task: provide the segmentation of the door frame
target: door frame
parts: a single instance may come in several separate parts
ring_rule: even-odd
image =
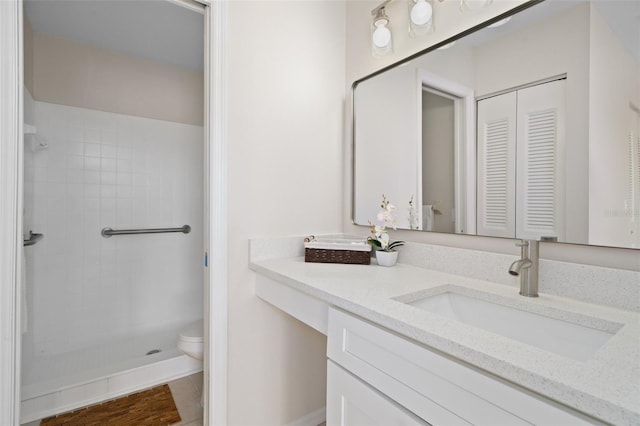
[[[194,3],[204,4],[205,28],[205,103],[205,154],[204,195],[205,215],[204,256],[208,257],[204,275],[205,360],[204,367],[204,422],[208,425],[227,424],[227,208],[226,69],[227,2],[204,0],[167,0],[194,9]],[[21,338],[20,321],[22,300],[19,289],[22,261],[19,255],[22,246],[23,166],[23,55],[23,0],[0,1],[0,49],[3,53],[3,64],[0,71],[0,424],[20,424],[20,378]]]
[[[452,98],[454,102],[455,117],[454,121],[455,133],[454,139],[455,213],[455,232],[474,235],[476,231],[476,216],[475,169],[476,147],[475,129],[476,125],[476,104],[474,89],[422,69],[418,69],[417,73],[418,85],[418,114],[422,114],[422,91],[426,88],[433,89]],[[421,123],[421,116],[418,122]]]
[[[0,424],[19,425],[21,337],[20,330],[21,302],[18,285],[21,275],[22,262],[18,255],[21,249],[22,217],[19,213],[22,206],[22,156],[23,106],[22,21],[22,0],[0,2],[0,50],[3,56],[3,63],[0,69],[0,343]]]
[[[227,235],[227,186],[227,55],[227,1],[199,0],[205,7],[205,75],[209,75],[205,82],[205,184],[205,222],[204,255],[205,259],[204,288],[204,324],[205,352],[203,398],[205,425],[227,425],[227,382],[228,346],[227,325],[228,321],[227,294],[228,283],[227,276],[227,254],[228,250]]]

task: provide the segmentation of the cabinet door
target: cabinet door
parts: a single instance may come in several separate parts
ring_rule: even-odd
[[[329,360],[327,367],[327,425],[354,426],[423,425],[429,425],[415,416],[369,386],[356,378]]]
[[[539,240],[543,237],[553,237],[564,240],[564,201],[565,101],[565,80],[558,80],[485,99],[478,102],[478,216],[477,231],[481,235]]]
[[[516,238],[539,240],[543,237],[555,237],[560,241],[564,240],[564,188],[565,114],[565,80],[560,80],[523,89],[517,91],[517,182],[518,188],[516,194]]]
[[[331,362],[363,381],[389,398],[422,421],[439,426],[482,425],[487,426],[563,425],[587,425],[600,423],[517,386],[485,374],[368,322],[334,308],[330,308],[327,353]],[[354,398],[346,403],[344,398],[351,398],[342,387],[337,391],[328,391],[327,409],[333,424],[352,424],[339,422],[350,408],[343,406],[351,404],[376,420],[369,424],[405,424],[398,422],[388,422],[374,410],[379,409],[373,399],[365,401]]]
[[[517,97],[516,92],[512,92],[479,101],[477,112],[478,175],[477,196],[478,204],[477,231],[478,235],[513,238],[515,234],[515,217],[516,177],[515,173],[516,159],[516,109]]]

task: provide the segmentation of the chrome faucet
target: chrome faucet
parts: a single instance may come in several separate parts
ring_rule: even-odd
[[[528,297],[538,297],[538,281],[539,259],[539,242],[535,240],[522,240],[515,245],[521,247],[521,258],[513,262],[509,269],[509,273],[514,276],[520,276],[520,295]]]

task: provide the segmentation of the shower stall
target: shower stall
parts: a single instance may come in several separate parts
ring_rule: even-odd
[[[202,364],[180,353],[176,347],[178,332],[184,325],[203,317],[203,85],[203,15],[166,1],[25,1],[24,44],[25,82],[24,219],[22,349],[22,423],[158,384],[202,370]]]

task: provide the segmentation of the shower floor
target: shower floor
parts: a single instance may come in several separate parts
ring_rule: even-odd
[[[23,360],[22,371],[22,392],[21,422],[27,422],[129,393],[201,371],[202,363],[184,355],[176,347],[178,330],[169,330],[122,340],[80,350],[46,357],[39,357]],[[159,348],[160,352],[146,356],[146,352]]]

